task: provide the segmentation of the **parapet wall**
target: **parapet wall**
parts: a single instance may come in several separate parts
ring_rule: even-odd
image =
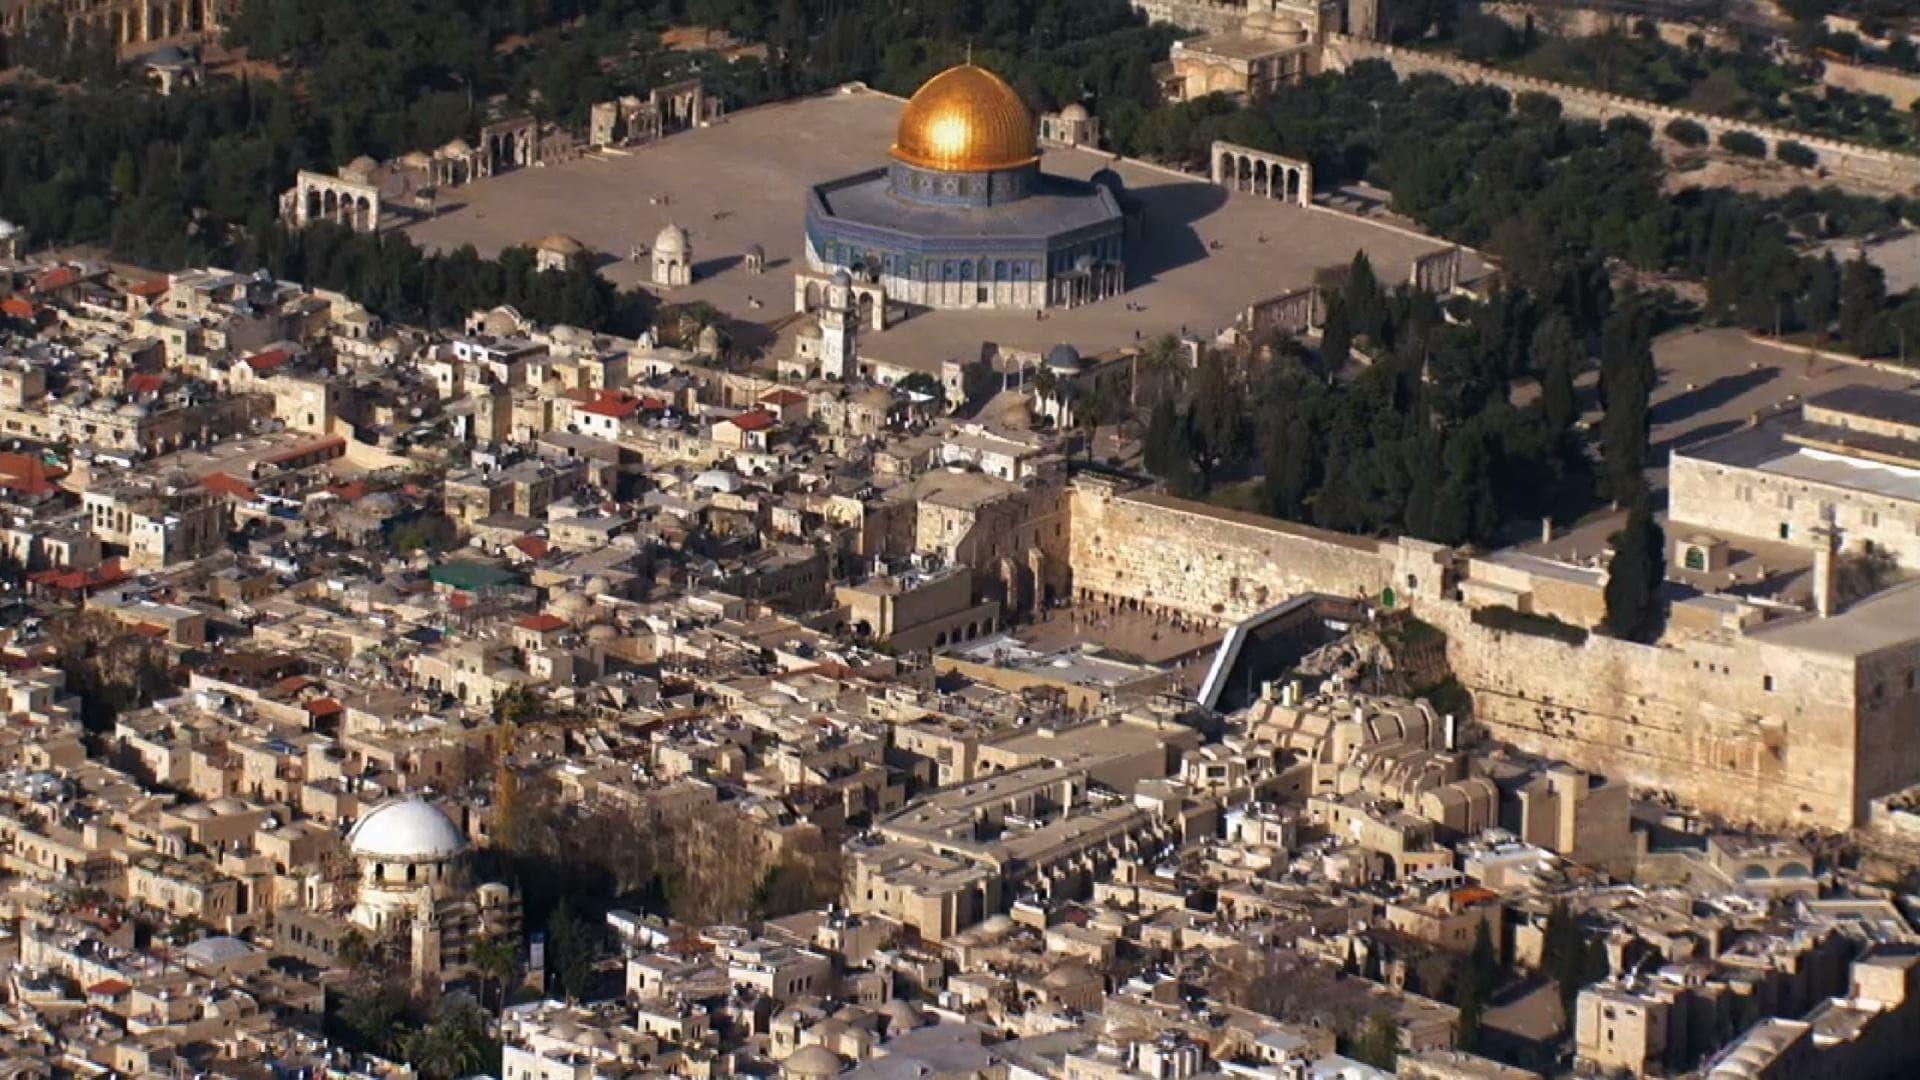
[[[1437,74],[1455,81],[1498,86],[1514,94],[1539,93],[1558,99],[1567,115],[1604,122],[1618,116],[1635,117],[1649,124],[1658,135],[1673,120],[1687,120],[1702,126],[1716,142],[1727,131],[1742,131],[1763,140],[1771,157],[1781,141],[1798,142],[1818,154],[1822,166],[1836,175],[1905,191],[1920,184],[1920,158],[1769,125],[1743,121],[1513,73],[1441,55],[1334,35],[1329,38],[1324,59],[1327,68],[1343,70],[1358,62],[1374,58],[1385,61],[1403,78],[1422,73]]]

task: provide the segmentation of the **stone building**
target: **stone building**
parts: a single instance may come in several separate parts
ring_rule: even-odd
[[[587,254],[588,250],[581,242],[566,234],[552,233],[540,240],[534,247],[536,270],[541,271],[565,271],[574,259]]]
[[[1676,524],[1728,535],[1819,548],[1826,546],[1825,531],[1841,552],[1881,551],[1906,568],[1920,568],[1920,394],[1855,386],[1830,391],[1805,402],[1797,411],[1778,413],[1721,438],[1673,451],[1671,465],[1671,520]],[[1710,570],[1708,550],[1698,547],[1698,554],[1683,554],[1686,570]]]
[[[1113,174],[1087,183],[1041,171],[1033,116],[1017,93],[994,73],[968,63],[937,74],[918,90],[901,113],[889,164],[811,187],[805,211],[807,263],[818,272],[846,271],[858,280],[880,284],[888,297],[936,308],[1053,308],[1079,306],[1117,294],[1126,288],[1125,223]]]
[[[420,798],[401,798],[382,803],[364,812],[348,834],[348,845],[357,869],[358,896],[349,919],[373,939],[391,938],[404,943],[413,982],[427,986],[471,973],[469,949],[479,938],[518,934],[518,898],[509,887],[499,884],[470,885],[466,875],[467,838],[442,811]]]
[[[1087,775],[1080,769],[1041,765],[1004,772],[937,793],[878,823],[871,837],[848,844],[847,908],[855,914],[878,914],[900,921],[932,941],[946,938],[1006,908],[1016,896],[1029,889],[1042,898],[1063,899],[1084,895],[1120,858],[1150,856],[1177,838],[1177,826],[1128,801],[1091,801]]]
[[[1039,119],[1039,137],[1042,142],[1061,146],[1097,148],[1101,141],[1102,130],[1099,120],[1081,103],[1073,101],[1057,112],[1042,114]]]

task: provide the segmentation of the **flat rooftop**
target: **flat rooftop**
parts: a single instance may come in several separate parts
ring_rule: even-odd
[[[792,313],[793,272],[804,269],[804,213],[809,187],[882,167],[903,102],[875,92],[853,90],[744,110],[712,127],[676,134],[646,146],[515,171],[444,192],[442,213],[405,230],[421,246],[442,251],[470,243],[484,256],[558,232],[577,238],[603,260],[602,273],[621,288],[646,285],[647,269],[627,260],[635,245],[647,245],[669,221],[687,229],[693,242],[696,282],[663,295],[671,302],[707,301],[736,319],[735,340],[767,344],[776,358],[790,349],[772,325]],[[1064,341],[1089,356],[1166,333],[1210,334],[1227,327],[1252,303],[1311,284],[1315,270],[1348,262],[1364,249],[1384,282],[1406,281],[1415,258],[1450,246],[1394,227],[1216,187],[1203,179],[1086,150],[1051,148],[1043,156],[1044,171],[1083,181],[1112,166],[1145,213],[1141,231],[1129,239],[1130,291],[1123,297],[1066,311],[923,311],[882,332],[861,335],[863,356],[934,373],[944,358],[974,359],[986,343],[1037,353]],[[742,263],[751,243],[765,249],[766,274],[751,274]],[[1468,254],[1462,275],[1472,277],[1479,263]]]
[[[1778,414],[1755,425],[1702,444],[1675,450],[1673,454],[1736,468],[1746,468],[1796,480],[1832,486],[1908,502],[1920,502],[1920,469],[1799,445],[1788,438],[1797,433],[1831,430],[1822,425],[1809,425],[1796,414]],[[1863,441],[1859,433],[1845,433],[1852,441]]]
[[[1920,395],[1904,391],[1864,385],[1855,385],[1836,388],[1809,398],[1806,405],[1818,409],[1826,409],[1910,427],[1920,427]]]

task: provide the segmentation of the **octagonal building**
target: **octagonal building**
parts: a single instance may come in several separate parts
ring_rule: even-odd
[[[814,186],[809,190],[805,217],[807,261],[816,272],[848,271],[854,278],[879,284],[889,298],[940,309],[1030,309],[1072,307],[1100,300],[1125,290],[1124,216],[1112,184],[1074,180],[1041,171],[1033,116],[1012,87],[990,71],[968,63],[948,69],[926,82],[903,108],[887,165]]]

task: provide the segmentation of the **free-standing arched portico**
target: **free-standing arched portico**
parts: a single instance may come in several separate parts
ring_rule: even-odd
[[[1211,148],[1211,178],[1213,183],[1264,197],[1283,199],[1305,207],[1311,204],[1313,190],[1312,167],[1310,163],[1223,141],[1215,141]]]
[[[335,222],[361,232],[374,232],[379,229],[381,217],[381,191],[372,185],[303,170],[299,172],[288,206],[294,226],[301,227],[322,220]]]

